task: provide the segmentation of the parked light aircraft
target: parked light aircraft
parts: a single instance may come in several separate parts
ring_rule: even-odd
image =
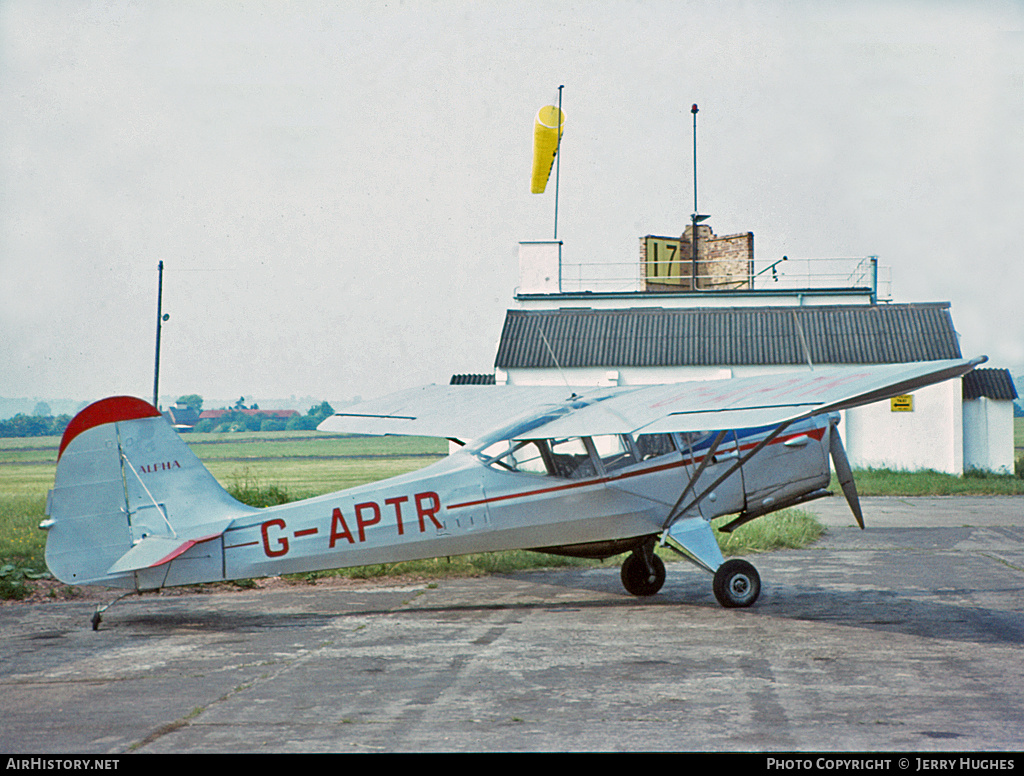
[[[709,521],[724,514],[737,516],[718,530],[729,531],[757,517],[828,494],[831,461],[856,520],[864,528],[856,490],[837,427],[839,412],[963,375],[986,358],[970,360],[952,360],[652,386],[577,388],[497,386],[428,386],[350,407],[322,422],[323,431],[445,437],[463,447],[422,470],[324,496],[263,509],[246,506],[229,496],[153,406],[133,397],[111,397],[86,407],[70,422],[60,444],[55,485],[48,498],[46,560],[54,576],[68,584],[94,584],[140,592],[172,586],[513,549],[598,558],[629,552],[620,572],[625,590],[640,597],[656,594],[665,580],[665,565],[654,551],[659,542],[677,551],[713,575],[713,593],[724,607],[747,607],[758,599],[761,579],[745,560],[723,558]],[[92,618],[96,629],[104,606]]]

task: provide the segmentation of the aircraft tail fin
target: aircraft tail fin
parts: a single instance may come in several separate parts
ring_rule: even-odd
[[[122,396],[102,400],[83,409],[69,424],[60,443],[55,484],[48,497],[46,561],[52,573],[65,583],[148,589],[169,585],[223,579],[223,552],[220,537],[235,518],[256,511],[230,497],[154,406],[138,398]]]

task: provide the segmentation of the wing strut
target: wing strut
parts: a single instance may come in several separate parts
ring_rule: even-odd
[[[663,525],[663,529],[667,529],[687,511],[699,503],[729,477],[738,470],[756,454],[783,432],[794,420],[790,420],[781,424],[731,466],[711,484],[689,502],[681,510],[677,507],[699,476],[700,471],[692,478],[677,503],[670,512]],[[714,444],[702,463],[701,471],[713,455],[714,449],[724,436],[727,431],[720,431]]]
[[[662,527],[664,531],[678,518],[674,517],[680,504],[693,488],[703,472],[712,461],[714,454],[727,433],[727,430],[722,430],[716,436],[697,470],[690,479],[680,496],[675,503]],[[693,454],[691,449],[691,461],[693,458]],[[686,511],[682,510],[680,514]]]

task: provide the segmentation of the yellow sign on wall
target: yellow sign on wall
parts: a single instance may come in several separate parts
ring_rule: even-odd
[[[891,410],[893,412],[912,412],[914,408],[913,405],[913,395],[901,395],[890,398]]]

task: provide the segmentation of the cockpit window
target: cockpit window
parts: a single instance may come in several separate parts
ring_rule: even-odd
[[[638,463],[632,448],[628,443],[627,439],[620,435],[604,435],[593,437],[594,447],[606,473]]]
[[[559,440],[550,440],[552,475],[568,479],[581,479],[596,476],[597,472],[586,446],[582,438],[575,437]]]
[[[516,471],[527,472],[537,474],[547,474],[548,470],[544,458],[543,441],[527,441],[516,444],[511,452],[503,460],[510,464]]]
[[[539,440],[521,441],[501,440],[481,450],[479,454],[485,463],[495,468],[510,471],[538,474],[548,474],[548,467],[545,460],[546,454],[545,443]]]
[[[676,447],[670,434],[643,434],[637,436],[635,441],[637,452],[641,461],[645,461],[654,458],[669,454],[676,451]]]
[[[478,453],[485,464],[499,470],[554,476],[566,479],[580,479],[597,476],[597,471],[586,444],[580,437],[554,440],[531,440],[521,441],[503,440],[487,446]]]
[[[673,453],[678,449],[671,434],[648,434],[632,438],[627,435],[605,435],[584,438],[576,437],[557,439],[523,440],[502,439],[486,445],[476,453],[486,465],[499,470],[554,476],[565,479],[582,479],[594,477]]]

